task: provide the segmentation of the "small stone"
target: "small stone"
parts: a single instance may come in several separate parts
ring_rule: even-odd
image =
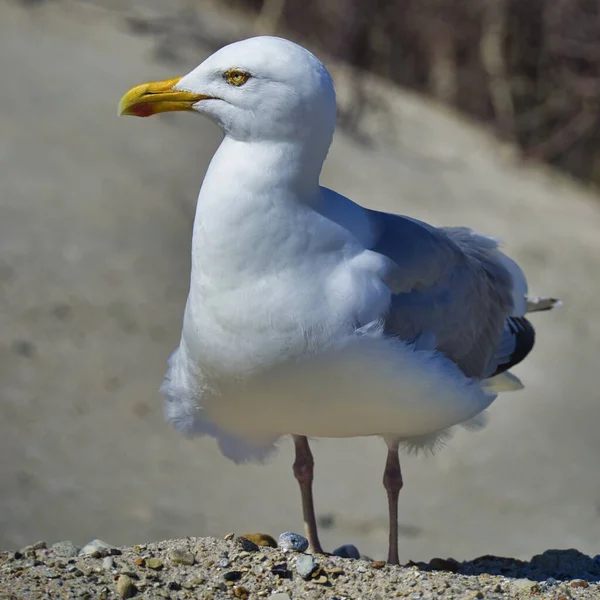
[[[114,560],[112,557],[108,556],[104,558],[103,557],[102,565],[105,570],[112,570],[115,566]]]
[[[320,576],[313,579],[311,580],[315,583],[318,584],[323,585],[328,583],[328,579],[326,575],[320,575]]]
[[[238,581],[242,576],[242,572],[240,571],[230,571],[223,574],[223,578],[227,581],[229,582]]]
[[[589,587],[589,583],[587,581],[580,579],[575,579],[570,582],[570,587],[575,588],[587,588]]]
[[[250,593],[248,589],[243,586],[235,586],[233,589],[233,593],[234,597],[242,599],[242,600],[246,600],[249,596]]]
[[[282,564],[273,565],[271,568],[271,573],[277,576],[282,579],[292,579],[292,572],[288,570],[287,563],[280,563]]]
[[[382,569],[384,566],[385,568],[386,563],[385,561],[373,561],[371,564],[371,566],[375,569]]]
[[[269,600],[291,600],[291,597],[286,593],[276,593],[269,596]]]
[[[138,573],[129,569],[126,564],[120,571],[119,574],[122,575],[126,575],[132,578],[133,579],[138,579],[140,578]]]
[[[194,565],[195,561],[195,557],[193,553],[185,550],[186,549],[175,549],[170,552],[168,556],[170,561],[174,564],[179,564],[183,565],[190,566]]]
[[[284,532],[279,536],[278,545],[282,550],[287,550],[297,552],[305,552],[308,548],[309,544],[307,538],[299,534],[291,532]]]
[[[116,548],[98,539],[94,539],[83,547],[80,552],[80,555],[84,555],[91,556],[95,558],[102,558],[106,556],[120,554],[120,551]]]
[[[40,541],[33,544],[25,546],[21,549],[19,553],[28,558],[36,558],[36,551],[48,548],[45,541]]]
[[[201,577],[195,577],[185,581],[182,585],[182,587],[189,590],[206,583],[206,579]]]
[[[135,586],[132,580],[129,576],[125,575],[120,575],[117,581],[116,588],[117,592],[121,598],[130,598],[134,596],[136,592]]]
[[[461,596],[460,600],[479,600],[483,598],[484,598],[483,593],[480,591],[470,591],[465,594],[465,595]]]
[[[153,570],[160,570],[163,568],[164,564],[162,560],[158,558],[146,558],[145,563],[146,567]]]
[[[59,573],[53,569],[49,568],[48,568],[44,570],[44,575],[50,579],[56,579],[60,577]]]
[[[241,536],[237,538],[237,543],[239,544],[243,551],[250,552],[256,552],[259,550],[259,546],[253,541],[245,537]]]
[[[72,558],[78,556],[81,549],[70,541],[59,541],[52,545],[52,549],[57,556],[68,558]]]
[[[232,541],[235,536],[235,534],[233,533],[227,533],[224,537],[223,539],[226,541]]]
[[[239,537],[253,542],[256,546],[265,547],[278,548],[277,543],[275,539],[271,536],[267,534],[261,533],[253,533],[249,534],[244,534]]]
[[[351,544],[345,544],[335,549],[332,554],[339,557],[343,558],[360,559],[360,553],[357,547]]]
[[[536,593],[540,591],[538,582],[530,580],[525,578],[517,579],[512,581],[512,586],[511,586],[514,591],[528,593]]]
[[[336,567],[332,567],[327,569],[327,573],[331,576],[336,577],[341,575],[344,574],[344,570],[342,568]]]
[[[315,560],[311,555],[305,555],[298,557],[295,564],[295,568],[297,572],[303,579],[308,580],[313,573],[318,567],[318,564]]]

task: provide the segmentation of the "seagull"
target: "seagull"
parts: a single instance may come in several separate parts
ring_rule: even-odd
[[[176,110],[202,114],[218,124],[225,135],[211,162],[200,189],[193,228],[191,276],[179,347],[171,354],[162,388],[166,419],[184,434],[214,436],[223,454],[234,462],[264,461],[282,436],[291,435],[295,446],[294,474],[300,486],[303,515],[311,552],[322,553],[312,494],[314,462],[308,438],[381,436],[388,450],[383,479],[389,505],[389,563],[398,564],[398,496],[403,483],[399,459],[399,448],[435,446],[454,425],[475,426],[499,392],[523,387],[507,370],[525,358],[534,345],[535,331],[525,314],[557,305],[552,298],[527,298],[527,281],[519,265],[500,251],[498,241],[464,227],[436,227],[409,217],[371,210],[318,183],[335,129],[336,99],[332,78],[320,60],[302,46],[281,38],[261,36],[226,45],[183,77],[137,85],[122,96],[118,114],[144,117]]]

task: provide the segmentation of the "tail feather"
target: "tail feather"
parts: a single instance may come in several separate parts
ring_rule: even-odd
[[[551,310],[553,308],[558,308],[562,306],[562,301],[551,297],[529,297],[526,299],[527,307],[527,313]]]

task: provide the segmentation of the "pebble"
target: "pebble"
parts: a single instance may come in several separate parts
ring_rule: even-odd
[[[116,588],[117,592],[121,598],[130,598],[134,596],[136,592],[135,586],[131,578],[127,575],[120,575],[117,581]]]
[[[339,557],[343,558],[360,559],[360,553],[358,549],[355,545],[351,544],[345,544],[333,550],[332,554]]]
[[[112,570],[115,566],[114,560],[112,557],[108,556],[103,558],[102,565],[105,570]]]
[[[59,574],[56,570],[49,568],[48,568],[44,570],[44,575],[50,579],[57,579],[61,576]]]
[[[254,542],[247,538],[242,536],[236,538],[238,543],[244,552],[256,552],[259,550],[259,546]]]
[[[174,564],[179,564],[183,565],[190,566],[194,565],[195,561],[195,557],[193,553],[182,549],[173,549],[169,554],[169,560]]]
[[[298,557],[295,564],[295,568],[297,572],[303,579],[308,580],[314,571],[317,569],[318,565],[314,558],[310,555],[305,555]]]
[[[269,596],[269,600],[292,600],[288,593],[276,593]]]
[[[242,600],[246,600],[249,596],[250,593],[248,589],[243,586],[235,586],[233,589],[233,593],[234,597],[242,599]]]
[[[56,555],[61,557],[70,558],[78,556],[81,549],[70,541],[59,541],[52,545],[52,549]]]
[[[249,534],[244,534],[240,537],[254,543],[256,546],[265,547],[277,548],[277,543],[275,539],[271,536],[267,534],[261,533],[253,533]]]
[[[40,541],[33,544],[24,547],[20,549],[19,554],[20,554],[28,558],[36,558],[36,551],[46,549],[47,547],[46,542]]]
[[[230,571],[223,574],[223,578],[227,581],[238,581],[242,576],[242,572],[240,571]]]
[[[271,567],[271,573],[277,576],[281,579],[286,579],[292,577],[292,573],[287,569],[287,563],[282,563],[280,564],[276,564]]]
[[[163,568],[164,564],[162,560],[157,558],[149,558],[145,560],[145,564],[147,568],[154,570],[160,570]]]
[[[120,551],[116,548],[99,539],[94,539],[83,547],[80,552],[80,555],[84,555],[91,556],[95,558],[102,558],[106,556],[120,554]]]
[[[282,550],[287,550],[297,552],[304,552],[308,549],[309,543],[306,537],[299,534],[291,532],[284,532],[279,536],[278,545]]]
[[[182,583],[182,587],[189,590],[202,585],[206,583],[206,579],[202,577],[194,577]]]
[[[525,578],[513,580],[511,587],[513,591],[531,593],[537,593],[539,590],[539,583]]]

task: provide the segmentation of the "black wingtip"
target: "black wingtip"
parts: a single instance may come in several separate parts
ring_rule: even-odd
[[[508,317],[506,323],[511,333],[515,338],[515,348],[507,361],[499,365],[493,375],[497,375],[506,371],[524,360],[534,347],[535,341],[535,329],[528,319],[524,317]]]

